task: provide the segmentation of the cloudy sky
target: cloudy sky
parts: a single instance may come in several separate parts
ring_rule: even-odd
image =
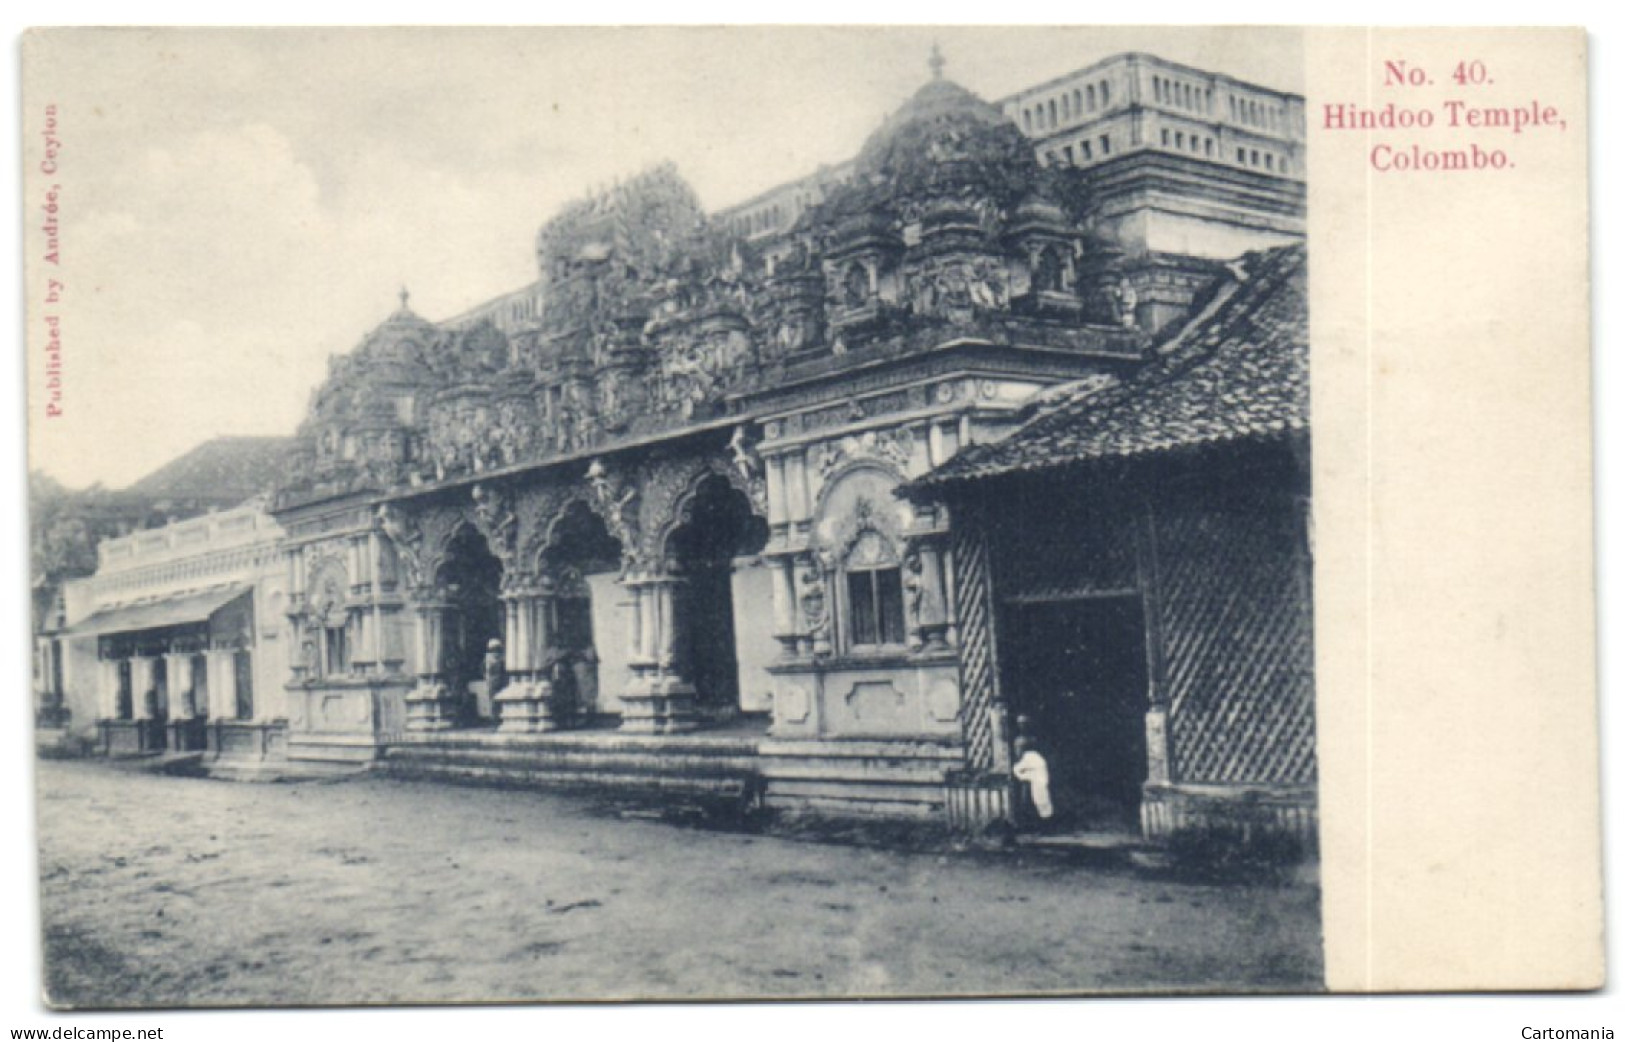
[[[64,417],[44,421],[38,397],[31,401],[31,463],[70,485],[125,485],[212,435],[292,433],[331,353],[345,351],[392,310],[404,284],[418,313],[437,321],[534,279],[534,232],[564,201],[669,157],[710,208],[722,207],[854,153],[871,130],[925,81],[931,43],[941,43],[950,77],[991,100],[1123,50],[1145,50],[1289,91],[1303,90],[1298,34],[1285,30],[899,28],[895,29],[255,30],[72,30],[32,36],[25,45],[24,150],[31,338],[42,332],[40,197],[41,122],[46,104],[56,108],[61,210]],[[43,387],[35,342],[29,394]]]

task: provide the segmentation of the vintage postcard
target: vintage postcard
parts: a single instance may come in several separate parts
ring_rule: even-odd
[[[1586,36],[1578,31],[916,26],[819,28],[39,29],[22,41],[33,683],[42,989],[58,1010],[608,1001],[1596,989],[1604,982],[1591,533]]]

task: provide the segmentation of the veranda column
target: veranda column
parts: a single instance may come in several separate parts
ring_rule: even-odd
[[[420,591],[413,596],[414,630],[414,668],[418,685],[405,697],[406,711],[406,729],[410,731],[437,731],[454,727],[456,710],[452,693],[444,679],[444,648],[446,616],[451,607],[434,591]]]
[[[157,740],[154,730],[156,726],[153,719],[158,700],[155,690],[156,679],[153,656],[136,656],[131,659],[133,717],[137,722],[137,746],[139,751],[145,752],[157,749]]]
[[[191,654],[172,653],[165,656],[170,696],[169,716],[170,748],[176,751],[191,751],[197,747],[196,709],[193,692],[194,684]]]
[[[98,727],[102,753],[111,753],[114,729],[109,722],[118,720],[119,660],[115,658],[99,658],[97,665]]]
[[[512,663],[508,684],[497,698],[500,731],[526,733],[549,731],[571,726],[575,719],[575,706],[562,703],[549,672],[556,655],[556,599],[552,585],[545,580],[536,586],[519,591],[513,596]]]
[[[118,694],[119,660],[115,658],[100,658],[97,665],[98,718],[102,720],[113,720],[118,718]]]
[[[153,706],[147,696],[154,683],[153,658],[148,656],[133,656],[130,660],[131,664],[133,716],[136,720],[147,720],[151,718]]]
[[[694,688],[681,673],[678,655],[680,630],[677,589],[680,579],[663,572],[657,575],[646,575],[636,582],[637,602],[641,617],[638,634],[641,653],[632,664],[633,678],[622,698],[623,712],[620,729],[631,733],[668,734],[693,730],[697,725]]]
[[[217,755],[228,751],[227,725],[238,719],[238,693],[237,689],[234,651],[226,648],[210,649],[206,655],[206,666],[209,676],[209,730],[213,738],[213,748]]]
[[[644,636],[643,591],[641,586],[628,579],[622,583],[629,600],[626,604],[627,610],[627,662],[634,667],[644,661]]]

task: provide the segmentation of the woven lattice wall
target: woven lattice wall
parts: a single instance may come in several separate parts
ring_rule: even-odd
[[[1159,576],[1158,595],[1176,782],[1303,784],[1313,781],[1316,775],[1310,574],[1298,506],[1285,499],[1252,509],[1219,510],[1192,505],[1166,505],[1158,510],[1156,533]]]
[[[961,681],[961,713],[968,767],[987,769],[994,765],[992,706],[994,695],[994,674],[992,650],[990,576],[987,539],[979,523],[955,524],[952,542],[954,562],[954,589],[959,619]]]

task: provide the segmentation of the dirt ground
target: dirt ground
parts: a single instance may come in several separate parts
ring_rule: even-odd
[[[247,784],[139,773],[92,761],[41,761],[38,768],[41,898],[48,991],[54,1004],[73,1007],[291,1005],[657,998],[872,996],[1113,991],[1294,991],[1318,988],[1321,976],[1318,892],[1306,885],[1204,885],[1161,878],[1127,867],[1081,866],[1045,854],[915,852],[682,827],[581,797],[360,778],[323,783]]]

